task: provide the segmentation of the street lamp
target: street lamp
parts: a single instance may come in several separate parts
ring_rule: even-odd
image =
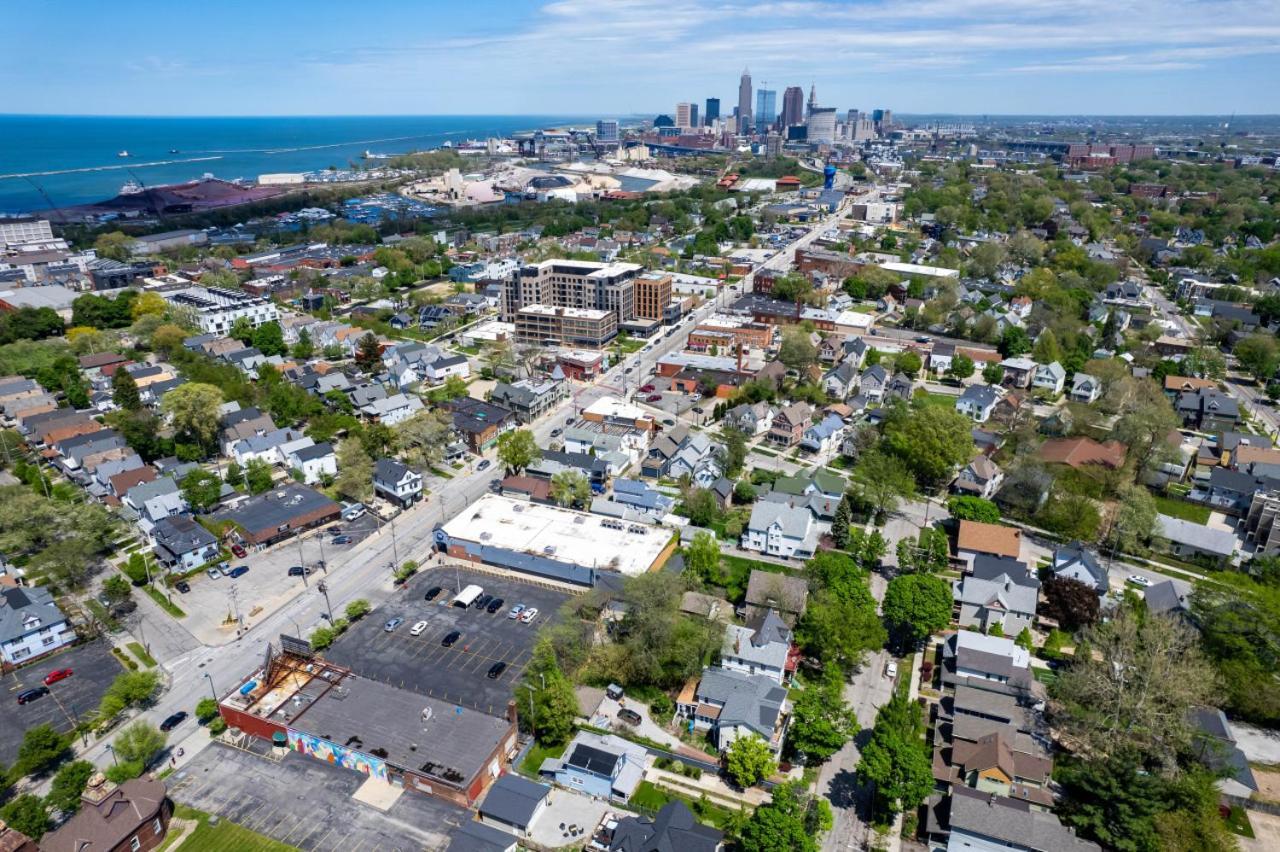
[[[113,759],[113,765],[118,767],[118,760],[116,756],[115,750],[111,744],[106,744],[105,747],[108,752],[110,752]]]
[[[517,689],[522,688],[528,690],[529,696],[530,715],[529,718],[531,735],[536,739],[536,716],[534,702],[534,691],[533,687],[527,684],[518,684]]]
[[[211,675],[207,672],[203,672],[203,676],[208,682],[211,690],[211,694],[216,704],[218,697]]]

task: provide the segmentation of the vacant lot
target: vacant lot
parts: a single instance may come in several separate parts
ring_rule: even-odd
[[[538,628],[554,618],[569,594],[537,584],[466,571],[435,567],[415,577],[400,594],[357,623],[326,652],[326,658],[353,669],[357,674],[499,716],[503,715],[515,685],[529,660]],[[503,607],[496,613],[449,606],[455,588],[475,584],[503,599]],[[507,610],[517,603],[540,610],[535,622],[529,625],[507,617]],[[508,666],[495,680],[486,676],[491,667],[500,661]],[[444,589],[434,601],[424,601],[425,592],[436,585]],[[384,629],[387,621],[398,616],[405,622],[390,633]],[[451,647],[443,647],[442,639],[455,630],[461,635]],[[421,621],[427,624],[418,636],[411,635],[412,628]]]

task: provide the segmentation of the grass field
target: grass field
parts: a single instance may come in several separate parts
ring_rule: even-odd
[[[237,824],[221,820],[211,826],[209,814],[179,804],[175,811],[175,818],[196,820],[200,825],[188,835],[180,847],[174,847],[169,841],[157,848],[167,850],[178,848],[203,852],[296,852],[296,848],[256,833]]]
[[[142,588],[162,609],[175,618],[180,618],[185,617],[186,613],[180,608],[168,600],[163,593],[149,585]]]
[[[931,407],[948,408],[954,408],[956,397],[944,394],[931,393],[922,389],[917,389],[914,394],[912,402]]]
[[[519,767],[522,774],[537,778],[540,767],[545,759],[559,757],[565,752],[566,744],[555,746],[546,746],[536,741]]]
[[[1204,525],[1209,521],[1210,509],[1205,506],[1162,495],[1156,495],[1154,498],[1157,509],[1162,514]]]
[[[648,781],[642,781],[629,801],[635,806],[656,811],[669,802],[679,799],[683,801],[695,814],[700,821],[723,829],[733,818],[732,812],[727,808],[688,796],[677,794],[665,788],[661,788]]]
[[[155,667],[156,663],[155,659],[150,655],[140,643],[136,642],[128,642],[127,646],[132,654],[147,667],[151,668]]]

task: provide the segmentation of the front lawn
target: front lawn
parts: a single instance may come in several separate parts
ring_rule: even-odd
[[[549,746],[535,741],[519,768],[521,773],[533,778],[537,778],[541,765],[546,758],[557,758],[563,755],[568,743],[555,746]]]
[[[199,824],[186,838],[180,847],[174,847],[169,838],[159,849],[164,850],[178,848],[211,852],[296,852],[296,848],[279,842],[221,818],[214,824],[210,824],[211,815],[179,804],[175,809],[174,818],[196,820]]]
[[[1155,495],[1154,500],[1158,511],[1163,514],[1203,525],[1208,523],[1211,509],[1205,506],[1189,502],[1164,495]]]
[[[922,389],[917,389],[914,393],[913,398],[913,402],[926,406],[950,409],[954,409],[957,397],[949,395],[929,392]]]
[[[665,788],[661,788],[648,781],[642,781],[629,801],[635,807],[652,811],[656,811],[669,802],[679,799],[685,803],[700,821],[711,825],[722,830],[733,821],[734,814],[730,809],[713,803],[705,799],[675,793]]]

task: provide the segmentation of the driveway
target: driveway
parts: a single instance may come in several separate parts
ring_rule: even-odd
[[[1256,727],[1240,722],[1230,722],[1230,729],[1238,745],[1250,762],[1276,765],[1280,765],[1280,732]]]
[[[679,738],[671,734],[658,723],[651,719],[649,707],[635,700],[629,700],[624,696],[621,703],[606,695],[589,721],[591,725],[618,731],[623,731],[637,734],[658,742],[666,744],[674,750],[686,748]],[[623,722],[618,717],[618,713],[624,706],[638,713],[642,717],[639,725],[633,726]]]

